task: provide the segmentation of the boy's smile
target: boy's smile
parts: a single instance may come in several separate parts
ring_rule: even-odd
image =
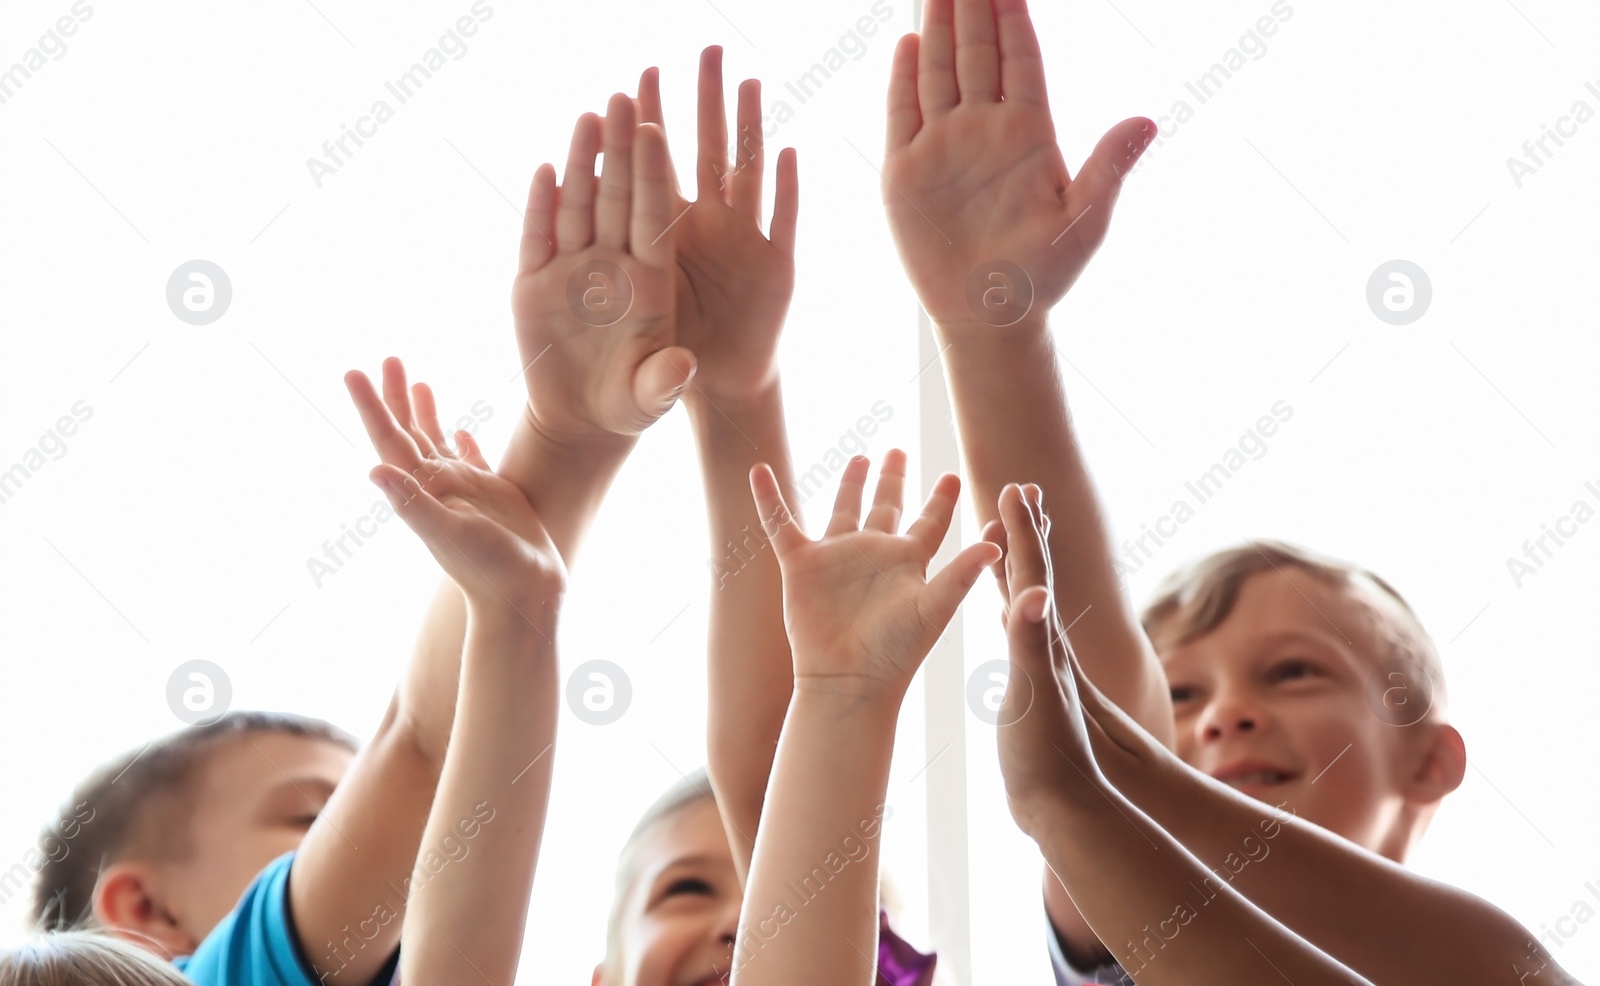
[[[1173,695],[1178,755],[1192,766],[1258,799],[1291,804],[1296,814],[1377,852],[1398,860],[1437,801],[1435,783],[1426,783],[1437,730],[1450,728],[1430,719],[1402,728],[1375,716],[1366,697],[1370,677],[1396,653],[1395,621],[1406,618],[1393,603],[1365,585],[1337,587],[1296,566],[1283,566],[1245,579],[1232,610],[1218,627],[1180,645],[1155,633]]]

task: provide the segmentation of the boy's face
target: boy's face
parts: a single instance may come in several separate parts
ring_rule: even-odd
[[[605,986],[722,986],[728,981],[742,893],[727,840],[717,809],[703,799],[677,811],[658,822],[634,849],[641,865],[623,904],[620,928],[621,982]]]
[[[1391,604],[1366,587],[1334,588],[1294,565],[1248,576],[1229,615],[1213,630],[1180,646],[1169,642],[1158,627],[1154,643],[1163,660],[1174,701],[1178,755],[1188,764],[1269,804],[1287,803],[1295,814],[1390,858],[1402,857],[1410,834],[1400,822],[1409,803],[1419,799],[1418,777],[1431,727],[1427,720],[1402,729],[1381,719],[1367,704],[1367,682],[1390,654],[1372,606],[1389,613]]]
[[[351,763],[353,755],[347,748],[327,740],[272,732],[248,733],[220,744],[203,767],[192,812],[187,819],[190,853],[185,859],[162,867],[166,904],[182,929],[198,942],[232,910],[247,887],[269,862],[297,847]]]

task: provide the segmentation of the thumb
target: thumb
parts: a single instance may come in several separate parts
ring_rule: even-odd
[[[665,414],[680,397],[691,381],[697,369],[697,359],[691,351],[681,345],[655,351],[644,359],[635,370],[632,385],[634,401],[642,419],[636,423],[641,430]]]
[[[1119,122],[1102,137],[1070,186],[1069,197],[1072,213],[1083,217],[1086,235],[1091,236],[1096,243],[1103,239],[1124,180],[1157,134],[1156,124],[1145,118],[1137,117]]]

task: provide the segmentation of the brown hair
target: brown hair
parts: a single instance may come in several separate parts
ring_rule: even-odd
[[[191,986],[187,980],[173,968],[139,947],[101,932],[69,931],[42,935],[16,948],[0,952],[0,986]]]
[[[1433,641],[1408,603],[1390,583],[1361,566],[1280,541],[1259,538],[1241,546],[1218,551],[1192,562],[1169,574],[1156,589],[1155,596],[1142,612],[1141,621],[1148,637],[1154,641],[1159,630],[1173,634],[1174,643],[1183,644],[1214,630],[1230,615],[1245,580],[1254,575],[1293,565],[1329,585],[1347,591],[1366,587],[1394,605],[1381,607],[1359,593],[1351,594],[1368,608],[1374,630],[1387,647],[1387,654],[1371,655],[1378,660],[1404,659],[1419,665],[1431,680],[1434,710],[1442,712],[1446,700],[1442,662]]]
[[[219,748],[252,733],[275,733],[319,739],[354,750],[358,747],[352,736],[321,720],[284,713],[232,711],[210,724],[190,727],[157,740],[103,765],[81,783],[53,822],[40,835],[40,850],[45,858],[37,873],[30,916],[39,929],[56,931],[87,926],[92,919],[92,895],[104,866],[143,854],[162,861],[175,858],[187,840],[183,820],[195,801],[194,784],[202,768]]]

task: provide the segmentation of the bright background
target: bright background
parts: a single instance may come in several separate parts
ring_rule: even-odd
[[[0,472],[20,460],[77,400],[94,415],[0,510],[4,641],[0,872],[12,865],[75,780],[97,763],[179,725],[164,697],[174,667],[200,657],[226,668],[237,707],[294,709],[370,735],[385,705],[439,574],[421,545],[394,520],[318,588],[306,564],[379,500],[364,474],[374,461],[339,378],[396,353],[438,390],[446,418],[492,407],[477,436],[496,455],[507,440],[521,391],[507,306],[523,198],[536,165],[562,159],[573,119],[661,64],[672,145],[680,165],[692,159],[694,66],[703,44],[726,46],[728,83],[753,75],[795,112],[768,143],[799,147],[802,184],[799,286],[782,355],[796,465],[818,463],[879,399],[895,410],[867,450],[917,449],[916,308],[888,238],[878,191],[885,81],[895,37],[914,26],[912,0],[879,0],[891,20],[804,105],[783,90],[873,10],[868,0],[518,3],[498,0],[465,51],[402,107],[384,89],[472,7],[470,1],[207,3],[97,3],[67,47],[0,105],[0,339]],[[1473,767],[1413,859],[1416,870],[1483,895],[1523,921],[1577,977],[1600,979],[1600,922],[1556,924],[1600,882],[1593,703],[1600,681],[1591,619],[1600,582],[1600,523],[1589,523],[1518,587],[1506,564],[1581,499],[1600,507],[1600,392],[1596,388],[1600,120],[1586,123],[1519,189],[1505,162],[1581,100],[1600,112],[1600,11],[1554,0],[1480,0],[1459,6],[1279,3],[1293,15],[1203,106],[1186,88],[1272,8],[1269,0],[1222,0],[1202,5],[1093,1],[1037,4],[1061,142],[1074,165],[1117,119],[1194,109],[1128,180],[1108,242],[1054,319],[1076,421],[1120,541],[1153,522],[1277,400],[1294,418],[1128,582],[1135,601],[1182,560],[1250,535],[1282,537],[1367,564],[1403,589],[1440,644]],[[527,981],[581,983],[600,954],[614,855],[641,809],[682,772],[703,763],[707,539],[689,430],[675,411],[640,443],[585,547],[565,621],[564,660],[612,659],[631,677],[634,704],[611,726],[563,719],[563,747],[524,964]],[[1047,983],[1037,854],[1007,817],[989,729],[968,721],[973,980]],[[903,720],[884,855],[906,899],[905,935],[928,944],[920,688]],[[163,299],[169,274],[194,257],[221,264],[234,285],[231,310],[209,327],[180,323]],[[1432,309],[1409,327],[1381,323],[1364,301],[1368,275],[1394,257],[1420,264],[1433,281]],[[0,68],[19,58],[70,6],[69,0],[11,0],[0,8]],[[382,97],[397,113],[319,190],[304,162]],[[966,612],[966,667],[999,656],[993,590],[979,589]],[[17,936],[22,895],[0,906],[4,940]]]

